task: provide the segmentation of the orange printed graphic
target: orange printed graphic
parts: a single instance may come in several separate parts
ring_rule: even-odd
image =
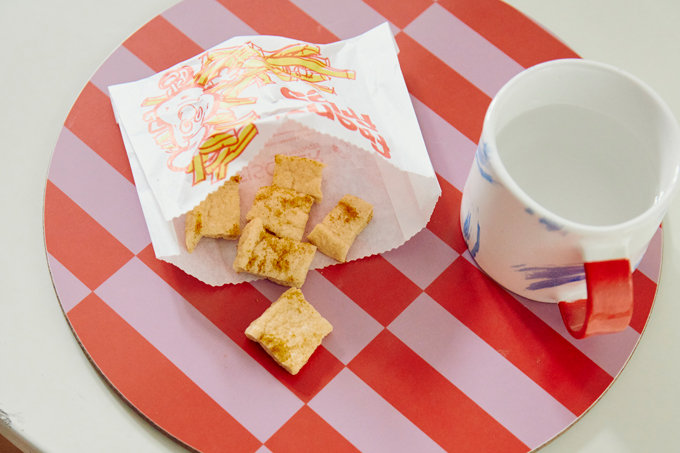
[[[286,87],[282,87],[280,91],[283,96],[287,98],[306,102],[306,108],[308,112],[312,112],[332,120],[337,120],[342,126],[351,131],[358,131],[361,136],[370,141],[373,149],[387,159],[391,158],[390,149],[385,139],[378,133],[378,129],[367,114],[357,115],[352,108],[343,109],[339,108],[335,103],[327,100],[318,92],[314,90],[309,90],[306,94],[298,92],[292,91]],[[286,114],[300,113],[304,113],[304,110],[294,110]]]
[[[194,185],[209,179],[213,182],[226,178],[228,164],[241,154],[258,133],[257,127],[252,123],[260,117],[252,110],[237,116],[234,109],[239,106],[255,104],[258,97],[241,97],[242,91],[251,86],[261,87],[275,82],[274,78],[285,82],[301,81],[320,91],[335,95],[334,89],[321,84],[333,78],[355,79],[355,71],[332,68],[328,59],[321,56],[319,47],[306,44],[291,45],[275,51],[267,51],[249,42],[241,46],[210,51],[201,56],[201,67],[196,73],[189,65],[165,72],[157,87],[164,91],[163,95],[146,98],[142,103],[142,107],[153,107],[142,117],[148,124],[148,130],[158,145],[168,153],[167,166],[170,170],[192,174]]]

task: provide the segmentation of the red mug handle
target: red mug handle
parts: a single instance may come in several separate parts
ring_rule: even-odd
[[[626,258],[606,261],[590,262],[585,263],[585,269],[587,293],[588,298],[572,302],[559,302],[559,308],[565,325],[572,336],[578,339],[586,338],[593,335],[620,332],[629,325],[633,310],[633,288],[630,262]]]

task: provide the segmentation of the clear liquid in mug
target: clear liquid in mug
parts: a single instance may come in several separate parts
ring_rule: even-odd
[[[605,115],[580,107],[559,104],[540,107],[530,110],[511,120],[499,133],[496,139],[498,152],[503,163],[510,175],[525,193],[542,206],[561,217],[578,223],[595,226],[612,225],[624,222],[641,214],[656,202],[659,194],[659,182],[655,165],[648,146],[637,138],[619,122]]]

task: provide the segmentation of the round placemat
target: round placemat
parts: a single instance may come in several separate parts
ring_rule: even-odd
[[[634,274],[635,302],[633,323],[623,333],[574,341],[565,330],[556,305],[528,301],[505,291],[479,271],[466,249],[459,226],[460,194],[472,163],[486,108],[501,85],[523,69],[547,60],[578,56],[557,38],[508,5],[498,0],[336,1],[282,0],[185,0],[148,22],[112,53],[83,89],[67,118],[54,151],[47,180],[44,213],[46,247],[54,285],[66,317],[89,359],[114,390],[152,424],[189,448],[203,452],[464,452],[527,452],[544,445],[581,417],[613,383],[637,346],[652,308],[660,272],[663,230],[659,230]],[[155,258],[125,151],[106,87],[150,76],[236,35],[275,34],[313,43],[327,43],[352,37],[389,20],[399,48],[400,63],[443,194],[427,227],[403,246],[385,254],[308,273],[304,295],[335,328],[299,374],[293,377],[273,362],[260,346],[246,339],[243,331],[286,289],[265,281],[212,288]]]

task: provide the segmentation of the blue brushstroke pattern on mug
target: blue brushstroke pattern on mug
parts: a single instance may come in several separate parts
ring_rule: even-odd
[[[559,231],[563,236],[569,233],[563,229],[563,226],[544,217],[539,218],[539,222],[547,231],[552,232]],[[525,212],[533,217],[535,215],[535,211],[530,207],[526,207]]]
[[[560,286],[571,283],[585,280],[585,270],[583,265],[558,266],[538,267],[528,267],[525,265],[512,266],[519,272],[523,273],[525,280],[534,281],[526,287],[526,290],[533,291]]]
[[[547,230],[551,232],[554,231],[558,231],[564,228],[560,225],[545,218],[539,218],[539,223],[543,225]]]
[[[475,160],[479,171],[482,177],[489,182],[493,184],[500,184],[499,182],[494,180],[492,176],[493,171],[489,162],[489,149],[488,144],[484,143],[480,143],[477,148],[475,155]]]
[[[466,215],[463,226],[463,235],[466,242],[468,242],[470,238],[470,230],[471,214],[469,211]]]
[[[471,228],[471,220],[472,216],[471,212],[468,212],[465,218],[463,226],[463,235],[466,242],[471,255],[474,259],[479,251],[480,247],[480,234],[481,230],[479,222],[476,222],[476,239],[474,245],[470,246],[472,233]]]

